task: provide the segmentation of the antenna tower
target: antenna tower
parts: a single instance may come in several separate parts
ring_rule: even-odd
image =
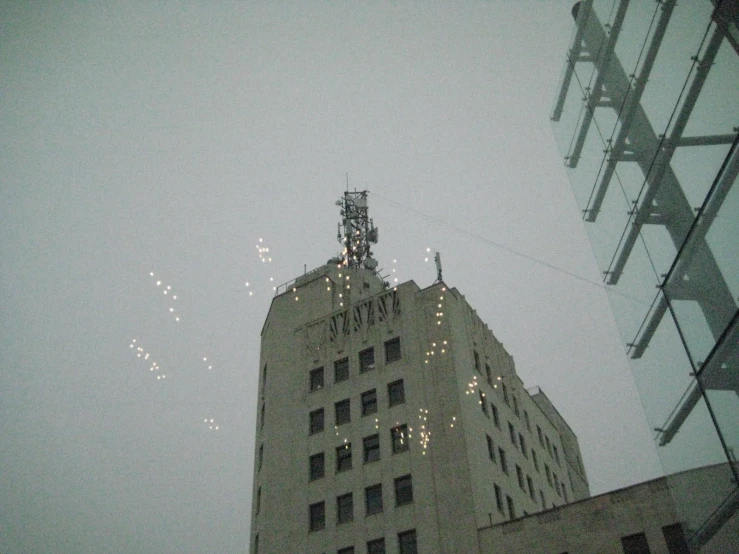
[[[374,226],[373,220],[368,217],[368,208],[367,201],[368,191],[357,191],[351,192],[347,190],[342,197],[335,204],[341,208],[342,223],[338,223],[338,232],[337,239],[342,244],[343,249],[338,259],[338,263],[346,267],[363,268],[376,271],[377,261],[372,257],[371,244],[378,243],[378,228]]]

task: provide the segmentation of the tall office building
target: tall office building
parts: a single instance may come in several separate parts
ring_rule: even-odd
[[[735,545],[739,500],[739,474],[735,456],[739,438],[739,190],[734,186],[739,172],[739,31],[739,3],[734,0],[649,1],[587,0],[575,3],[572,11],[576,23],[552,117],[553,126],[594,251],[632,366],[669,486],[692,551],[731,536]],[[684,475],[691,469],[694,475],[713,474],[710,486],[684,487]]]
[[[343,220],[339,228],[342,255],[277,290],[262,331],[251,538],[252,554],[478,553],[478,529],[590,496],[576,436],[540,389],[525,390],[512,358],[457,290],[446,285],[439,274],[436,282],[423,290],[413,280],[391,288],[379,275],[370,248],[377,239],[377,231],[367,214],[367,192],[347,192],[339,203]]]

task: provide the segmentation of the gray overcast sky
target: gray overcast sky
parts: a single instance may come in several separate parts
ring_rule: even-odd
[[[381,231],[375,257],[392,277],[428,286],[436,275],[425,249],[442,252],[445,281],[460,290],[510,352],[526,385],[541,385],[579,436],[593,494],[659,476],[660,468],[603,289],[495,247],[480,236],[594,281],[600,280],[549,124],[549,113],[573,25],[570,1],[512,1],[449,3],[54,2],[4,2],[0,8],[0,263],[1,271],[0,396],[0,550],[9,553],[47,552],[92,553],[247,552],[248,546],[259,336],[273,287],[325,262],[340,249],[336,240],[337,206],[348,170],[351,186],[371,190],[371,214]],[[161,367],[159,381],[129,346],[134,337]],[[273,262],[261,262],[256,246],[261,237]],[[209,430],[205,418],[220,424],[217,432]]]

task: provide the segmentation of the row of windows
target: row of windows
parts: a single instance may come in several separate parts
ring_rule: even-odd
[[[351,403],[349,398],[336,402],[334,406],[334,420],[336,427],[351,422]],[[401,379],[387,384],[388,406],[391,407],[405,402],[404,381]],[[363,392],[360,397],[361,405],[361,415],[366,416],[377,412],[378,407],[377,394],[376,388]],[[325,427],[325,418],[324,409],[322,408],[310,412],[309,417],[309,433],[312,435],[323,431]]]
[[[397,534],[398,546],[398,551],[402,554],[417,554],[416,534],[416,530],[409,530]],[[366,554],[385,554],[385,538],[379,538],[366,542]],[[337,554],[358,554],[354,546],[350,546],[337,549]]]
[[[540,427],[537,425],[537,433],[541,446],[546,449],[550,456],[561,466],[560,458],[557,446],[552,444],[548,437],[544,435]],[[503,397],[505,403],[510,406],[510,402],[507,385],[501,382],[500,384]],[[513,402],[513,410],[516,416],[520,418],[520,411],[518,399],[515,395],[511,395]],[[490,386],[495,386],[493,382],[491,370],[490,366],[486,362],[485,367],[487,379]],[[480,365],[479,354],[473,349],[475,364],[475,369],[482,375]],[[529,415],[527,411],[523,409],[526,428],[530,433],[532,430]],[[498,427],[500,427],[497,408],[491,403],[494,418]],[[480,390],[481,404],[483,407],[483,412],[489,417],[486,406],[483,399],[484,395]]]
[[[364,488],[364,509],[365,517],[384,512],[382,483]],[[395,504],[397,507],[413,503],[413,488],[411,475],[409,474],[394,479]],[[354,504],[353,493],[347,493],[336,497],[336,525],[351,523],[354,519]],[[309,505],[309,532],[324,530],[326,526],[326,503],[322,501]]]
[[[505,474],[509,474],[508,467],[508,463],[505,450],[499,446],[496,453],[496,448],[492,437],[486,435],[488,453],[490,460],[494,463],[499,464],[501,469]],[[532,500],[536,501],[536,496],[533,481],[530,476],[525,475],[521,467],[517,464],[515,464],[518,483],[523,492],[527,492]],[[556,474],[552,472],[547,464],[544,464],[548,484],[553,488],[560,497],[564,496],[565,502],[569,502],[565,483],[560,481]],[[536,453],[533,449],[531,453],[534,459],[535,468],[539,471],[538,464],[536,457]],[[543,492],[540,491],[542,508],[546,509],[546,505]]]
[[[393,454],[401,453],[409,450],[409,437],[407,424],[394,427],[390,430],[392,449]],[[380,459],[380,438],[379,433],[363,438],[363,463],[370,463]],[[352,443],[345,443],[335,449],[335,472],[349,471],[352,467]],[[309,457],[309,480],[313,481],[325,477],[325,452],[320,452]]]
[[[358,353],[358,361],[360,373],[364,373],[372,370],[376,368],[374,346],[363,350]],[[384,343],[385,363],[388,364],[401,359],[400,337],[396,337],[389,340]],[[345,357],[334,362],[334,383],[338,383],[349,379],[350,372],[349,367],[349,358]],[[322,389],[325,385],[325,374],[324,367],[322,366],[314,369],[309,372],[309,390],[312,392]]]

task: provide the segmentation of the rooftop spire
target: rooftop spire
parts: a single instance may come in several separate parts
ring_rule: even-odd
[[[378,230],[368,216],[368,207],[367,202],[368,190],[351,192],[347,190],[342,197],[335,204],[341,208],[342,223],[338,223],[338,232],[337,239],[343,246],[338,263],[347,267],[365,268],[374,271],[377,267],[377,262],[372,256],[371,245],[378,242]]]

